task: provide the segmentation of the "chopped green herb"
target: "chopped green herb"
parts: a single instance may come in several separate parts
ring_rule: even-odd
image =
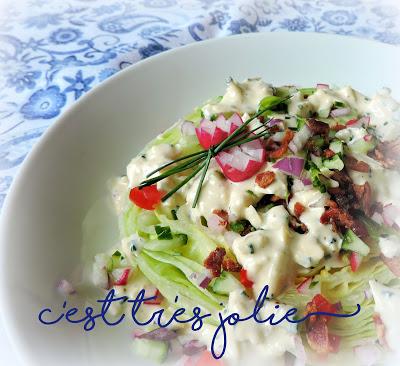
[[[201,225],[206,226],[204,227],[208,227],[208,224],[206,218],[203,216],[201,216],[200,219]]]
[[[112,255],[114,257],[120,257],[123,255],[119,252],[121,251],[116,250]]]
[[[216,114],[212,114],[210,118],[211,121],[215,121],[217,119],[218,115]]]
[[[342,108],[346,106],[345,103],[344,103],[340,101],[335,101],[334,104],[335,107],[338,108]]]
[[[239,221],[235,221],[237,222],[233,222],[229,224],[231,231],[233,231],[237,233],[241,233],[245,228],[243,222]]]
[[[159,240],[168,240],[172,239],[172,236],[170,228],[169,226],[164,227],[156,225],[155,228],[156,233]]]
[[[255,249],[253,244],[251,243],[248,244],[248,245],[250,252],[250,254],[254,254],[255,253]]]
[[[319,281],[312,281],[309,286],[310,289],[314,287],[318,284]]]
[[[256,196],[254,192],[250,190],[246,190],[247,193],[253,196]]]
[[[188,241],[188,236],[186,234],[180,233],[175,235],[180,238],[181,238],[181,239],[183,243],[183,245],[186,245]]]
[[[130,249],[132,252],[135,251],[137,251],[137,248],[135,244],[133,243],[132,242]]]
[[[172,208],[171,213],[173,220],[178,220],[177,213],[176,209],[173,209]]]
[[[141,158],[146,159],[146,154],[143,154],[142,153]]]

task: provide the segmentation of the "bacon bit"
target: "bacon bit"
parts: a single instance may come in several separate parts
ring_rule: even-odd
[[[275,143],[274,143],[272,139],[269,139],[266,147],[268,151],[266,152],[269,153],[269,158],[274,159],[280,158],[281,157],[287,152],[288,146],[290,142],[293,138],[294,137],[294,133],[291,129],[286,129],[285,134],[282,140],[279,145]]]
[[[232,259],[228,258],[223,260],[222,265],[223,270],[230,272],[240,272],[242,268],[242,266],[236,261]]]
[[[369,155],[373,158],[378,161],[382,164],[384,168],[391,169],[400,169],[400,139],[395,139],[397,140],[380,142],[375,148]]]
[[[223,261],[224,257],[226,254],[225,248],[219,247],[213,251],[211,252],[204,262],[204,266],[211,271],[213,276],[215,277],[219,277],[221,273],[221,268]]]
[[[355,219],[347,212],[342,209],[338,208],[329,208],[320,216],[320,222],[323,224],[334,224],[347,229],[352,229],[356,235],[360,237],[360,238],[364,238],[368,236],[368,232],[363,223]]]
[[[307,124],[310,129],[313,133],[315,135],[325,135],[329,134],[329,128],[330,128],[328,124],[317,120],[313,118],[311,118],[307,120]]]
[[[275,181],[275,173],[270,171],[266,171],[268,172],[263,172],[256,175],[255,182],[258,186],[264,189],[266,188]]]
[[[297,217],[300,217],[304,211],[305,209],[305,208],[300,202],[296,202],[294,206],[294,212]]]
[[[366,214],[367,216],[371,216],[372,214],[372,191],[370,186],[368,182],[364,183],[366,184],[360,185],[353,184],[353,187],[356,195],[360,203],[360,205],[363,210]]]
[[[400,277],[400,256],[395,257],[391,258],[385,257],[384,255],[380,255],[382,260],[393,274],[398,277]]]
[[[318,294],[313,297],[313,298],[306,306],[306,314],[318,312],[336,313],[337,311],[337,307],[335,304],[331,304],[323,295],[319,294]],[[316,318],[322,318],[327,324],[331,318],[329,316],[323,315],[312,315],[309,319],[311,323],[312,322],[316,320]]]
[[[332,208],[336,208],[338,207],[337,203],[333,200],[329,199],[325,202],[325,206],[328,207]]]
[[[376,312],[373,316],[373,320],[375,325],[379,343],[383,346],[386,347],[388,347],[385,335],[385,327],[383,322],[379,314],[377,313]]]
[[[345,156],[344,161],[345,159],[345,164],[346,168],[356,171],[360,172],[364,172],[366,173],[370,172],[370,166],[366,163],[362,161],[360,161],[355,158],[351,156]]]
[[[345,129],[347,127],[344,125],[338,124],[330,127],[332,130],[337,132],[338,131]]]
[[[323,157],[328,158],[330,158],[334,156],[335,154],[335,152],[328,148],[329,149],[324,150],[323,155],[322,153]]]

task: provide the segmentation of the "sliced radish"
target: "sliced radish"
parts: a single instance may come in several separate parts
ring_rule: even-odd
[[[317,90],[318,89],[329,89],[329,84],[319,83],[316,85]]]
[[[233,182],[239,182],[250,178],[260,170],[266,159],[266,153],[260,140],[258,139],[221,152],[216,156],[216,160],[226,177]]]
[[[373,136],[368,134],[369,135],[366,135],[363,137],[364,141],[369,142],[373,139]]]
[[[119,269],[114,269],[111,274],[114,279],[114,280],[113,284],[119,286],[125,286],[127,283],[130,273],[130,269],[128,268],[123,268]]]
[[[310,278],[307,278],[302,282],[298,285],[296,289],[298,293],[303,294],[305,294],[307,291],[308,290],[313,278],[312,277],[308,277]]]
[[[304,159],[299,157],[286,157],[274,163],[273,167],[278,169],[287,174],[292,175],[298,177],[300,177],[304,167]]]
[[[220,143],[236,130],[243,122],[239,114],[235,113],[227,120],[221,113],[214,122],[207,119],[203,119],[200,123],[199,127],[195,129],[196,134],[200,143],[203,148],[208,149],[212,146]]]
[[[160,305],[162,301],[162,296],[158,289],[157,288],[154,288],[150,289],[146,289],[146,297],[156,297],[152,300],[150,300],[144,301],[144,304],[149,305]]]
[[[356,272],[360,266],[362,261],[362,255],[356,252],[352,252],[350,255],[350,265],[352,272]]]

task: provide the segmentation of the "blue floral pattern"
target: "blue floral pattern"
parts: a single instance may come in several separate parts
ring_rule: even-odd
[[[45,0],[4,0],[2,6],[4,10],[0,14],[0,208],[17,170],[27,154],[46,129],[65,108],[97,84],[137,61],[185,44],[210,38],[250,32],[289,31],[336,33],[372,39],[400,46],[400,9],[393,0],[158,0],[95,0],[54,0],[50,2]]]

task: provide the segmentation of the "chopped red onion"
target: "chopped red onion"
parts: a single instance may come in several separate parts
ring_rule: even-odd
[[[207,272],[201,273],[193,272],[189,277],[200,287],[204,289],[208,286],[212,279],[211,275]]]
[[[300,177],[304,167],[304,159],[299,157],[286,157],[274,163],[273,167],[278,169],[287,174],[292,175],[298,177]]]
[[[312,185],[312,183],[311,179],[307,178],[301,178],[302,183],[306,186]]]
[[[351,113],[351,112],[350,108],[338,108],[340,109],[335,109],[330,112],[331,117],[340,117],[345,116]]]
[[[329,84],[318,83],[316,86],[317,89],[329,89]]]
[[[370,116],[365,116],[361,117],[358,121],[359,124],[363,126],[369,126],[370,122]]]
[[[182,346],[183,350],[183,354],[184,354],[188,356],[192,356],[198,353],[206,350],[207,348],[206,346],[201,344],[199,341],[195,340],[192,340],[186,343]]]
[[[400,225],[400,209],[392,204],[388,204],[383,207],[382,215],[384,223],[389,226],[393,226],[394,224],[399,225]]]
[[[181,126],[181,131],[183,135],[188,136],[192,136],[196,135],[196,132],[195,127],[193,123],[189,121],[184,121]]]
[[[266,124],[270,127],[277,125],[278,125],[283,128],[283,123],[285,122],[281,119],[278,119],[274,118],[272,119]]]
[[[63,279],[59,281],[56,287],[60,294],[64,296],[75,294],[76,292],[75,288],[74,288],[70,282],[64,279]]]
[[[135,338],[152,340],[163,341],[169,341],[174,339],[177,338],[177,333],[169,329],[165,328],[159,328],[152,331],[145,333],[137,335],[133,335]]]

